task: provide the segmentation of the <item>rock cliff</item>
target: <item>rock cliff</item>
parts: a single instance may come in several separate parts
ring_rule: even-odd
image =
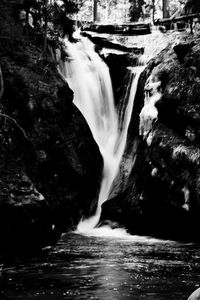
[[[139,115],[134,115],[129,130],[129,139],[134,136],[139,139],[136,158],[129,179],[125,178],[126,186],[118,196],[103,204],[102,220],[110,219],[128,228],[131,233],[152,235],[167,238],[171,238],[183,240],[199,240],[198,217],[200,213],[199,190],[200,175],[199,170],[199,136],[199,100],[200,80],[199,70],[200,66],[200,41],[198,37],[186,37],[180,39],[177,45],[170,45],[156,57],[150,61],[141,78],[136,98],[136,107],[143,111],[145,96],[145,90],[148,92],[150,102],[155,93],[155,86],[160,95],[152,104],[157,113],[152,116],[148,108],[144,124],[146,132],[142,129],[139,136],[139,129],[134,120],[139,119]]]
[[[73,103],[73,93],[67,84],[58,73],[56,64],[49,49],[45,58],[42,54],[40,37],[33,32],[28,36],[24,34],[24,27],[16,22],[18,32],[13,41],[11,36],[4,34],[1,39],[0,56],[0,63],[2,72],[1,89],[2,93],[0,101],[0,145],[1,149],[0,160],[0,251],[22,251],[40,249],[45,246],[55,244],[62,232],[74,228],[79,221],[82,215],[89,215],[95,208],[101,176],[102,164],[102,158],[88,126],[84,118]],[[11,17],[12,28],[14,21]]]

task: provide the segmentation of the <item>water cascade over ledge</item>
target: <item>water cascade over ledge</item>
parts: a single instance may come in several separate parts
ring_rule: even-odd
[[[97,209],[95,215],[87,219],[81,220],[77,228],[77,231],[84,234],[89,234],[95,231],[95,227],[99,221],[101,213],[101,206],[108,198],[112,184],[118,172],[121,160],[125,149],[128,129],[130,121],[139,78],[141,73],[145,68],[142,66],[133,67],[131,71],[133,75],[130,91],[126,107],[122,106],[123,112],[117,112],[115,107],[111,80],[108,67],[94,50],[94,44],[84,37],[78,43],[67,43],[67,51],[69,58],[60,69],[74,92],[74,102],[84,116],[98,145],[103,158],[104,163],[102,180],[99,195]],[[123,114],[123,119],[118,118]]]

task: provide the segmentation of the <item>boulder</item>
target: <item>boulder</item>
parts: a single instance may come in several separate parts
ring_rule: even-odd
[[[182,63],[183,63],[186,56],[189,52],[191,49],[192,45],[187,43],[180,43],[176,45],[175,44],[174,48],[173,48],[177,56],[178,60]]]
[[[196,289],[189,297],[188,300],[199,300],[200,298],[200,288]]]

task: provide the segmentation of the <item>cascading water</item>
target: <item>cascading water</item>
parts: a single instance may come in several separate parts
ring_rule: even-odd
[[[99,196],[96,214],[89,218],[81,221],[78,226],[77,231],[81,233],[88,233],[94,230],[100,219],[101,209],[102,204],[108,199],[110,190],[113,182],[117,174],[122,156],[126,145],[127,133],[131,117],[134,100],[138,82],[140,75],[144,68],[140,66],[132,68],[133,78],[128,101],[124,113],[118,113],[115,107],[111,81],[108,68],[99,55],[95,52],[93,44],[87,38],[82,38],[79,42],[72,44],[67,42],[67,50],[69,58],[62,67],[62,72],[69,83],[74,93],[74,102],[84,116],[98,145],[104,161],[103,176]],[[119,120],[119,115],[123,115],[123,119]]]

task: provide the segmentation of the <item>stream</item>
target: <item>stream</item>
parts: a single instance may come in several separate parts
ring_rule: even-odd
[[[200,280],[200,264],[199,266],[200,253],[199,246],[194,244],[185,244],[169,241],[165,241],[144,237],[133,236],[119,237],[87,237],[72,233],[63,235],[58,244],[54,249],[47,254],[42,255],[36,258],[10,261],[4,264],[1,276],[1,290],[0,299],[5,300],[50,300],[73,299],[125,300],[126,299],[138,300],[142,299],[149,300],[184,300],[199,286]]]

